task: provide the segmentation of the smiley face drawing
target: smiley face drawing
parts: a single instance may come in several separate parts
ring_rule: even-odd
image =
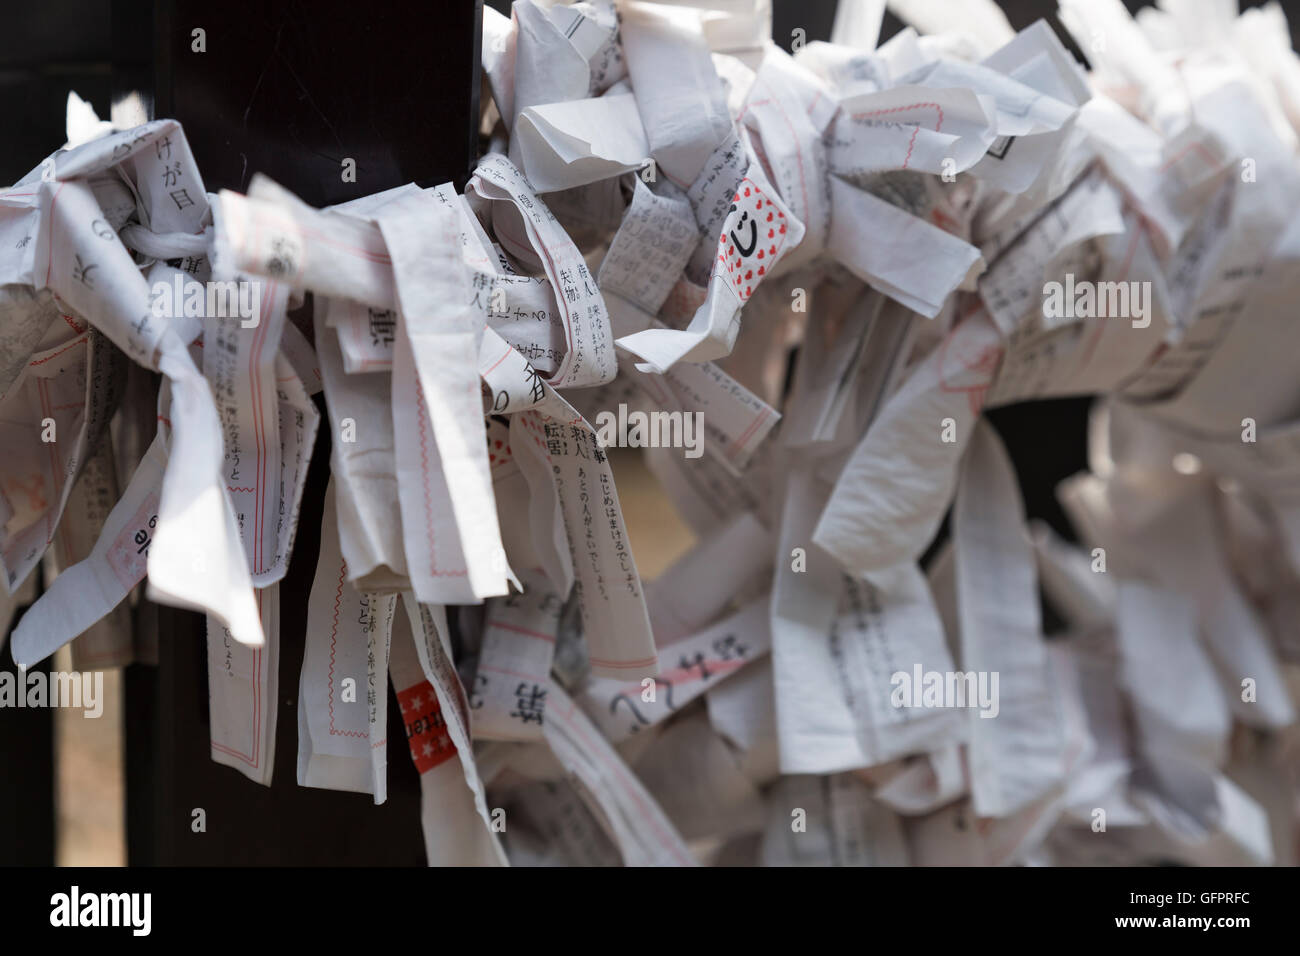
[[[750,227],[749,242],[747,246],[738,238],[736,229],[731,230],[730,236],[741,257],[748,257],[753,253],[757,240],[757,223],[749,219],[749,212],[743,211],[738,226],[742,234],[747,223]],[[729,211],[735,211],[737,208],[734,202]]]
[[[746,301],[762,279],[773,267],[784,251],[788,226],[785,213],[771,197],[763,192],[752,180],[744,178],[737,187],[721,233],[714,274],[722,276],[730,288],[742,302]]]

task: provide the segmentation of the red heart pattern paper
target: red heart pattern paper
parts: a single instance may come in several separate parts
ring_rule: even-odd
[[[763,190],[749,178],[744,178],[738,186],[720,236],[714,276],[722,276],[741,302],[745,302],[784,253],[790,222],[784,209],[771,194]]]

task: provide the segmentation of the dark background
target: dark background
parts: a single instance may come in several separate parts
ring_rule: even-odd
[[[208,189],[245,188],[252,172],[265,172],[316,206],[336,202],[406,183],[463,182],[472,167],[477,113],[480,0],[358,5],[352,0],[230,0],[217,4],[178,0],[9,0],[0,32],[0,106],[5,142],[0,154],[0,182],[13,183],[65,142],[65,103],[69,89],[91,102],[101,118],[121,118],[124,94],[136,92],[147,110],[181,119]],[[376,809],[367,796],[298,788],[295,780],[297,675],[302,654],[305,614],[284,614],[277,768],[273,787],[261,788],[208,760],[206,672],[202,618],[172,609],[158,609],[159,668],[132,666],[127,675],[128,838],[131,863],[422,863],[417,778],[400,745],[390,753],[390,802]],[[54,857],[54,819],[52,711],[0,710],[0,863],[50,863]],[[1054,496],[1056,483],[1085,467],[1084,440],[1089,397],[1026,403],[990,413],[1015,462],[1028,513],[1073,537]],[[322,428],[303,508],[295,561],[282,588],[285,609],[305,607],[312,577],[330,429]],[[774,0],[774,40],[787,47],[796,26],[811,40],[829,38],[836,0]],[[1002,5],[1015,29],[1046,17],[1076,56],[1083,57],[1054,19],[1055,2],[1008,0]],[[189,833],[190,810],[205,807],[210,831],[200,838]],[[207,53],[192,54],[189,31],[196,25],[207,30]],[[357,160],[357,183],[342,184],[339,169],[344,156]],[[1298,3],[1283,0],[1296,44]],[[899,31],[902,23],[887,13],[881,41]],[[488,0],[508,14],[509,0]],[[15,669],[6,650],[0,668]]]
[[[31,3],[5,2],[4,29],[0,31],[0,114],[4,119],[5,148],[0,152],[0,182],[13,183],[64,143],[64,106],[69,89],[91,102],[103,119],[110,115],[114,48],[129,45],[141,31],[119,23],[115,36],[113,0],[47,0]],[[788,48],[793,28],[802,27],[810,39],[828,39],[837,0],[773,0],[773,38]],[[433,104],[415,105],[405,93],[412,86],[409,77],[391,85],[374,78],[386,71],[372,69],[377,63],[347,56],[346,47],[315,51],[326,59],[341,58],[333,64],[335,73],[394,99],[414,123],[422,120],[421,111]],[[436,4],[437,22],[419,40],[419,54],[405,64],[416,69],[438,63],[445,51],[470,41],[466,25],[445,12],[470,9],[474,0],[444,0]],[[418,18],[408,11],[395,18],[384,4],[352,5],[345,20],[349,33],[374,30],[377,23],[388,22],[398,36],[415,26]],[[1084,59],[1054,18],[1055,0],[1005,0],[1000,4],[1017,30],[1042,17],[1052,22],[1068,47]],[[141,16],[130,17],[131,9],[152,11],[151,1],[118,2],[118,20],[141,22]],[[1281,0],[1292,29],[1293,47],[1300,35],[1300,2]],[[241,2],[205,6],[199,21],[216,23],[220,8],[242,8]],[[901,29],[901,22],[887,12],[881,34],[882,42]],[[267,24],[272,4],[248,4],[258,23]],[[488,5],[508,14],[510,0],[488,0]],[[200,168],[207,172],[214,157],[200,157]],[[1151,4],[1125,0],[1130,11]],[[233,67],[222,74],[223,82],[232,79],[238,71]],[[247,31],[241,29],[232,35],[242,45]],[[1245,0],[1243,8],[1263,5],[1261,0]],[[303,10],[321,9],[323,5],[302,3]],[[218,52],[212,44],[213,31],[209,29],[209,51]]]

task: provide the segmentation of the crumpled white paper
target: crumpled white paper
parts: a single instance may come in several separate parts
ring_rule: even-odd
[[[117,666],[133,657],[126,603],[144,596],[208,614],[213,758],[264,784],[273,770],[280,619],[305,616],[308,634],[299,687],[299,783],[387,796],[386,709],[391,678],[421,783],[428,860],[448,864],[1293,864],[1300,552],[1300,395],[1290,343],[1300,267],[1300,70],[1279,5],[1235,16],[1225,3],[1168,3],[1132,19],[1118,0],[1062,0],[1060,15],[1088,68],[1043,21],[1015,33],[993,3],[888,2],[909,27],[879,43],[884,2],[841,4],[831,41],[773,45],[768,0],[515,2],[511,17],[483,10],[484,152],[464,189],[407,185],[318,211],[261,176],[242,194],[208,195],[176,121],[114,131],[75,95],[68,103],[68,144],[0,196],[0,555],[3,634],[44,568],[44,590],[12,629],[14,658],[30,666],[72,640],[78,666]],[[1010,459],[983,411],[1002,404],[1096,394],[1086,469],[1056,489],[1077,540],[1026,520]],[[638,573],[608,443],[637,446],[697,543],[653,581]],[[294,554],[297,513],[317,428],[332,434],[331,478],[309,607],[282,607],[278,583]],[[213,306],[212,284],[252,292],[256,307],[233,314]],[[1040,599],[1062,626],[1046,639]],[[163,374],[155,396],[140,369]]]

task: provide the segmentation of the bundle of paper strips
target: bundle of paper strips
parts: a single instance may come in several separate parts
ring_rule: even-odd
[[[1087,71],[1044,21],[1015,34],[992,2],[889,1],[909,27],[878,45],[884,2],[841,3],[832,42],[772,43],[768,1],[516,3],[510,17],[483,10],[484,154],[465,189],[409,185],[319,211],[261,176],[243,193],[207,194],[180,124],[166,118],[120,132],[74,110],[67,145],[0,196],[0,555],[7,587],[3,631],[44,567],[45,589],[9,635],[15,661],[29,667],[71,641],[77,667],[119,666],[131,659],[130,602],[143,598],[207,614],[213,758],[264,784],[271,775],[276,671],[280,599],[316,432],[329,429],[333,456],[299,687],[298,783],[386,796],[388,679],[392,680],[421,782],[427,857],[435,864],[846,864],[1295,863],[1300,629],[1300,381],[1287,336],[1300,295],[1300,67],[1276,4],[1237,16],[1232,2],[1168,0],[1132,19],[1118,0],[1063,0],[1059,17],[1091,65]],[[1096,395],[1085,472],[1056,489],[1080,541],[1026,521],[1013,466],[984,409],[1043,397]],[[653,581],[639,578],[607,448],[637,446],[699,543]],[[1045,640],[1039,594],[1067,626]]]

